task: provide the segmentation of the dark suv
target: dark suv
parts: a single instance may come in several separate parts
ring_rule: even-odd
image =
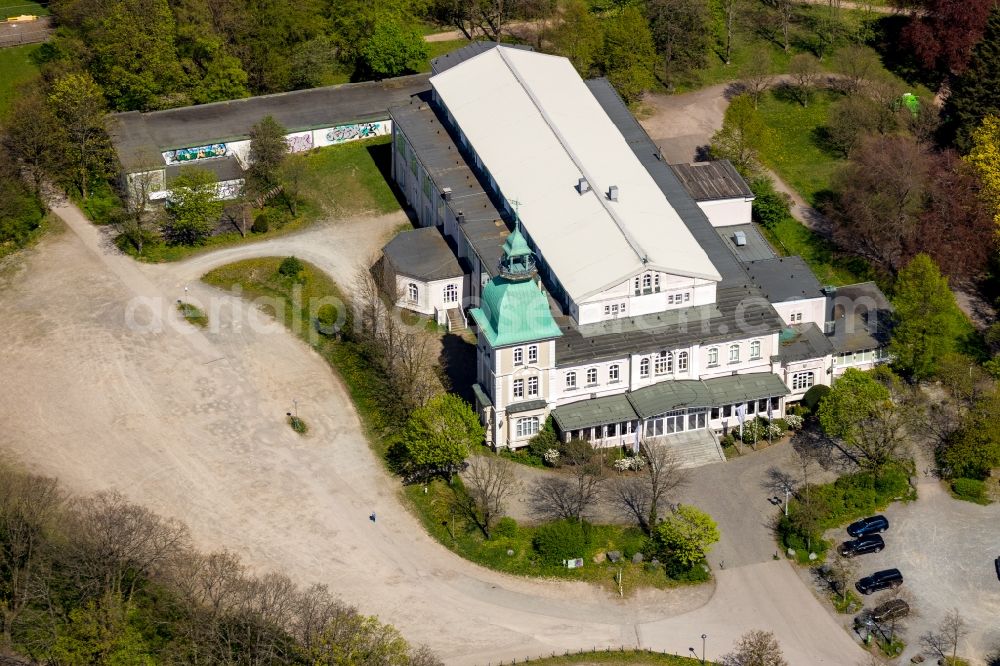
[[[855,627],[858,628],[878,626],[891,621],[908,616],[910,610],[907,602],[901,599],[892,599],[872,609],[867,609],[861,612],[855,619]]]
[[[903,582],[903,578],[901,572],[897,569],[889,569],[876,572],[869,576],[860,579],[856,584],[856,589],[863,594],[867,595],[880,590],[899,587]]]
[[[841,544],[838,551],[842,556],[849,557],[870,553],[877,553],[884,549],[885,545],[881,536],[876,534],[866,536]]]
[[[883,515],[876,515],[859,520],[848,526],[847,531],[849,535],[856,538],[886,531],[890,525],[888,521]]]

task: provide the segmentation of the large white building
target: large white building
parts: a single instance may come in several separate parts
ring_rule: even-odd
[[[634,446],[645,437],[668,437],[699,442],[718,460],[718,433],[737,425],[737,413],[782,416],[787,401],[799,399],[811,385],[831,383],[835,373],[852,364],[869,366],[885,358],[882,316],[889,307],[874,284],[824,289],[799,257],[778,257],[750,221],[751,192],[730,166],[665,165],[658,150],[605,80],[582,81],[567,59],[504,46],[476,45],[436,62],[431,91],[389,111],[393,121],[393,176],[424,227],[436,227],[446,241],[434,252],[455,254],[464,273],[462,302],[421,303],[426,314],[467,306],[478,337],[476,398],[489,443],[498,447],[523,447],[551,414],[562,438],[581,437],[603,446]],[[443,258],[425,257],[428,265],[443,265]]]

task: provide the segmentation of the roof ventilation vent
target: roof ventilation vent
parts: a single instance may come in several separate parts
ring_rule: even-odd
[[[617,185],[613,185],[609,187],[608,195],[608,199],[612,201],[618,201],[619,197],[619,189]]]
[[[577,186],[578,191],[581,195],[585,193],[590,191],[591,188],[589,183],[585,178],[581,177],[578,181]]]
[[[736,246],[741,247],[746,246],[747,241],[745,231],[735,231],[733,237]]]
[[[452,198],[452,188],[448,187],[444,187],[442,191],[442,198],[446,201],[450,201]]]

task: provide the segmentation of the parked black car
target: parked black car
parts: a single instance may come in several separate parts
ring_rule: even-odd
[[[842,556],[849,557],[853,557],[859,555],[878,552],[884,549],[885,545],[882,537],[876,534],[866,536],[850,541],[845,542],[838,547],[838,551]]]
[[[995,558],[995,566],[998,579],[1000,579],[1000,557]]]
[[[847,531],[849,535],[856,538],[885,531],[889,528],[889,523],[886,517],[881,515],[876,515],[859,520],[848,526]]]
[[[891,588],[895,588],[903,584],[903,578],[901,572],[897,569],[887,569],[872,574],[859,580],[856,585],[856,589],[861,593],[866,595],[878,591]]]
[[[856,629],[878,626],[907,616],[910,610],[907,602],[901,599],[892,599],[872,609],[864,609],[855,619],[854,624]]]

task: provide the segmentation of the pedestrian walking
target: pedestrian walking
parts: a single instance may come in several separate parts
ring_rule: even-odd
[[[372,512],[369,517],[371,521],[371,522],[375,523],[376,521],[376,513],[374,512]]]

